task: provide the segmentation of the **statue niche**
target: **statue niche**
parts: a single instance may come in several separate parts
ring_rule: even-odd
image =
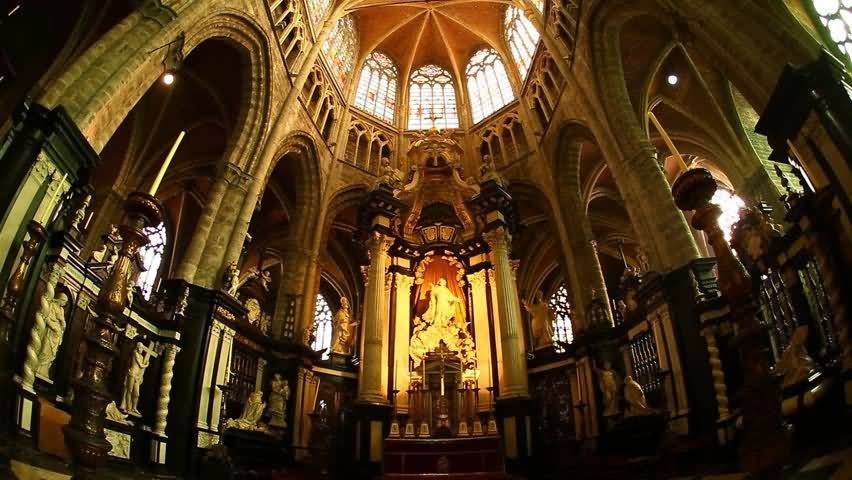
[[[461,265],[455,258],[444,256],[440,257],[430,256],[421,261],[416,273],[415,303],[413,326],[409,348],[410,356],[415,365],[419,365],[427,354],[436,350],[442,342],[460,357],[463,366],[468,367],[474,365],[474,346],[470,326],[465,314],[466,310],[463,290],[463,269],[458,269]]]

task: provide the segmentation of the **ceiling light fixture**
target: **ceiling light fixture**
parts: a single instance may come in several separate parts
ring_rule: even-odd
[[[672,86],[676,86],[679,82],[679,77],[675,74],[669,74],[666,78],[668,85]]]

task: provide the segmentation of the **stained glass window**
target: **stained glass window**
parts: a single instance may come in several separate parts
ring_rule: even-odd
[[[322,359],[328,359],[330,354],[330,347],[332,335],[332,312],[325,298],[319,293],[316,298],[314,318],[314,339],[311,348],[316,351],[326,349],[323,355]]]
[[[813,4],[821,22],[826,28],[831,38],[844,53],[848,56],[852,56],[852,0],[813,0]]]
[[[345,86],[354,67],[355,58],[358,51],[358,36],[355,21],[352,15],[347,15],[338,21],[326,40],[323,45],[323,50],[334,74],[334,75],[342,89]]]
[[[433,127],[442,129],[459,127],[457,107],[455,92],[451,75],[445,70],[435,65],[425,65],[412,73],[410,81],[409,98],[409,115],[408,128],[414,130],[428,129]]]
[[[506,71],[502,61],[497,52],[492,49],[481,49],[471,57],[466,69],[467,81],[474,124],[478,122],[512,101],[514,97]]]
[[[539,32],[521,9],[511,6],[507,8],[505,16],[505,25],[506,39],[513,58],[518,68],[522,78],[526,78],[530,67],[535,50],[540,38]]]
[[[146,227],[143,231],[150,242],[139,250],[145,270],[140,272],[137,280],[137,284],[141,289],[145,298],[149,299],[157,280],[163,257],[167,240],[166,228],[162,222],[157,227]]]
[[[730,243],[733,225],[740,219],[740,210],[745,207],[745,202],[738,196],[729,190],[719,187],[710,201],[716,204],[721,208],[722,212],[718,220],[720,228],[722,229],[725,239]]]
[[[306,4],[308,15],[309,16],[315,32],[319,31],[323,22],[330,11],[332,0],[306,0]]]
[[[362,69],[354,102],[355,106],[360,108],[369,113],[388,122],[393,123],[395,114],[398,76],[396,67],[389,57],[379,52],[374,51],[368,56]]]
[[[554,315],[553,332],[553,338],[555,349],[558,353],[564,352],[564,348],[557,342],[569,343],[573,342],[573,333],[571,319],[571,308],[568,291],[564,283],[552,294],[549,300],[549,306]]]

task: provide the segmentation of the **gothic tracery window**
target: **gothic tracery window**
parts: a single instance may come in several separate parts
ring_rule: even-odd
[[[155,227],[148,227],[143,230],[148,239],[149,243],[140,249],[143,265],[146,270],[140,272],[137,281],[137,285],[141,288],[144,298],[149,299],[155,285],[161,266],[167,240],[166,230],[163,222]]]
[[[410,79],[409,94],[409,115],[408,128],[414,130],[421,130],[433,127],[442,129],[459,127],[457,107],[455,92],[451,75],[445,70],[435,65],[426,65],[413,72]]]
[[[368,56],[362,69],[354,102],[355,106],[375,116],[393,124],[395,113],[398,76],[397,69],[392,60],[382,53],[374,51]]]
[[[513,6],[507,8],[504,20],[506,39],[513,58],[518,68],[522,78],[526,78],[529,71],[533,56],[540,38],[539,32],[522,10]]]
[[[731,238],[733,225],[740,219],[740,210],[745,207],[744,201],[734,193],[724,188],[719,187],[710,201],[716,204],[721,208],[722,212],[718,220],[720,228],[722,229],[726,241],[730,242]]]
[[[315,32],[321,28],[323,22],[330,11],[332,0],[306,0],[306,8]]]
[[[571,319],[571,308],[568,291],[564,283],[552,294],[549,300],[549,306],[554,315],[553,332],[553,339],[556,351],[561,354],[565,349],[557,342],[570,343],[573,341],[573,333]]]
[[[466,71],[473,121],[477,123],[489,115],[511,102],[515,98],[503,63],[497,52],[492,49],[482,49],[475,53],[468,63]]]
[[[316,298],[314,318],[314,339],[310,347],[316,351],[325,349],[322,359],[328,359],[330,354],[330,347],[332,335],[332,312],[327,302],[322,294],[318,294]]]
[[[323,51],[340,86],[344,87],[354,67],[355,60],[358,50],[358,36],[355,21],[352,15],[347,15],[338,21],[326,40],[323,45]]]
[[[820,20],[827,30],[832,40],[838,47],[843,52],[848,56],[852,56],[852,0],[813,0],[813,5]]]

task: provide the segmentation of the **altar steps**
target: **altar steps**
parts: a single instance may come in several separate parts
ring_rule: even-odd
[[[430,479],[455,480],[473,479],[480,480],[505,480],[509,478],[505,471],[505,464],[501,450],[500,436],[470,437],[438,439],[434,438],[424,439],[386,439],[384,444],[383,479],[389,480]]]

